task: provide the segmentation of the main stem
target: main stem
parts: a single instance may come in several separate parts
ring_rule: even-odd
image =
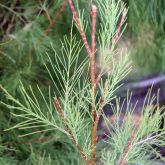
[[[90,74],[92,86],[92,120],[91,137],[91,152],[92,150],[91,154],[92,164],[95,165],[96,159],[96,132],[97,130],[95,129],[96,115],[95,99],[96,95],[96,86],[97,88],[96,79],[96,59],[95,55],[96,49],[95,50],[96,44],[95,36],[96,30],[96,17],[97,9],[95,5],[92,5],[92,10],[91,14],[92,18],[92,32],[91,36],[92,44],[92,53],[90,57],[89,55],[90,59]]]
[[[95,128],[96,116],[95,98],[96,94],[96,87],[95,80],[96,76],[95,65],[95,57],[93,54],[93,56],[90,60],[90,71],[92,86],[92,120],[91,135],[91,156],[93,164],[94,165],[96,160],[96,132]]]
[[[96,78],[96,56],[95,58],[96,46],[95,36],[96,30],[96,17],[97,9],[95,5],[92,5],[92,9],[91,13],[92,19],[92,25],[91,42],[92,40],[91,49],[89,45],[85,34],[80,21],[78,17],[72,0],[69,0],[69,5],[71,9],[73,16],[75,22],[82,38],[82,40],[87,51],[89,59],[90,65],[90,73],[92,93],[92,108],[91,112],[92,118],[91,135],[91,156],[90,165],[95,165],[96,163],[96,139],[97,141],[96,133],[97,129],[95,129],[96,115],[95,99],[96,97],[96,85],[97,87]]]

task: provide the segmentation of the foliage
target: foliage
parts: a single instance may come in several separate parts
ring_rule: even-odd
[[[141,0],[135,1],[137,0],[130,0],[128,1],[129,5],[129,26],[131,33],[131,50],[132,58],[139,71],[138,74],[143,75],[149,74],[153,74],[164,73],[165,69],[164,67],[165,65],[165,52],[164,45],[165,31],[164,27],[165,23],[165,14],[164,9],[165,5],[165,1],[161,0],[147,0],[145,1]]]
[[[62,1],[60,0],[52,2],[48,1],[19,1],[16,0],[12,1],[1,1],[0,8],[2,12],[0,15],[1,19],[0,28],[1,30],[0,35],[1,39],[0,48],[0,83],[11,93],[22,101],[22,97],[18,89],[21,80],[27,89],[29,85],[34,86],[37,84],[43,89],[46,98],[48,97],[47,86],[52,86],[49,76],[45,71],[43,61],[47,63],[48,59],[45,55],[45,51],[49,52],[50,56],[54,56],[51,46],[51,43],[57,51],[60,43],[58,39],[63,35],[69,33],[66,19],[70,24],[71,18],[68,13],[67,15],[68,9],[63,13],[58,14],[61,9]],[[70,157],[73,157],[73,162],[75,161],[74,156],[75,155],[67,157],[68,153],[74,153],[74,149],[71,143],[65,139],[63,135],[58,133],[52,134],[42,134],[33,135],[30,137],[19,137],[20,130],[16,129],[9,132],[4,130],[10,127],[14,124],[20,122],[20,119],[12,116],[7,108],[1,105],[0,106],[0,136],[2,139],[2,146],[7,146],[7,148],[13,148],[17,151],[12,153],[12,157],[6,154],[13,164],[15,159],[16,164],[35,164],[48,161],[50,155],[53,156],[52,164],[62,164],[65,162],[70,162]],[[2,92],[0,92],[0,99],[6,102],[7,101]],[[23,133],[30,133],[29,129],[22,132]],[[1,153],[1,158],[5,157],[5,153]],[[62,149],[58,152],[59,144]],[[42,100],[38,100],[42,106],[44,108],[42,104]],[[36,90],[34,94],[38,94]],[[51,18],[51,22],[50,22],[49,18]]]
[[[120,81],[126,77],[130,72],[131,68],[129,55],[122,51],[116,61],[119,52],[116,46],[126,26],[125,22],[127,11],[124,3],[120,0],[116,2],[115,0],[97,0],[95,4],[86,3],[83,1],[74,1],[71,0],[62,2],[62,6],[60,7],[61,1],[54,2],[49,3],[45,1],[41,3],[22,1],[23,11],[17,11],[6,3],[1,3],[0,5],[5,10],[9,10],[16,16],[18,20],[15,25],[14,34],[4,32],[1,46],[2,62],[0,63],[7,72],[1,76],[2,78],[0,87],[3,92],[1,96],[3,100],[1,105],[3,121],[1,128],[4,131],[0,135],[3,140],[0,161],[7,164],[26,164],[30,165],[55,164],[84,164],[93,165],[97,163],[120,165],[129,164],[150,164],[157,162],[157,158],[164,160],[158,152],[153,146],[164,146],[164,134],[165,128],[160,128],[161,121],[164,116],[163,108],[159,107],[158,102],[154,107],[153,102],[157,99],[157,96],[152,96],[150,90],[145,100],[140,119],[136,120],[132,122],[133,113],[136,107],[129,102],[131,98],[127,97],[127,109],[123,126],[118,123],[120,119],[122,108],[119,103],[120,99],[116,97],[115,92],[120,86]],[[49,17],[59,8],[57,15],[63,11],[67,4],[65,16],[69,11],[73,16],[73,21],[71,14],[66,18],[62,16],[63,21],[60,23],[66,22],[65,28],[68,32],[64,32],[57,23],[57,31],[53,29],[54,20]],[[97,141],[97,132],[98,122],[102,116],[106,122],[106,126],[110,133],[105,140]],[[116,100],[116,107],[111,108],[116,118],[116,123],[113,125],[103,113],[104,106],[111,103],[115,98]],[[111,72],[107,74],[103,67],[96,71],[96,55],[99,51],[100,63],[105,66],[112,66]],[[89,18],[90,11],[83,9],[83,4],[91,6],[91,12],[92,22]],[[21,21],[25,17],[29,21],[23,26]],[[11,150],[12,154],[5,154],[10,147],[17,150]],[[35,13],[29,14],[28,8]],[[45,26],[45,14],[48,26]],[[47,36],[49,32],[55,38]],[[64,39],[59,39],[65,33]],[[100,25],[96,24],[99,19]],[[8,135],[10,130],[12,136]],[[5,65],[10,61],[10,65]],[[37,21],[34,16],[37,15]],[[11,115],[8,114],[11,109]]]

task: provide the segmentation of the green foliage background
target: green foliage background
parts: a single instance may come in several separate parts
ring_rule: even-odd
[[[150,74],[155,74],[164,73],[165,69],[165,10],[164,12],[165,5],[165,1],[161,0],[130,0],[129,3],[129,13],[128,22],[129,26],[128,30],[129,30],[131,34],[132,46],[132,55],[134,63],[138,66],[138,68],[139,74],[143,75]]]
[[[50,57],[54,55],[51,44],[58,52],[60,49],[60,40],[63,35],[68,35],[70,32],[70,27],[72,20],[72,16],[68,5],[65,10],[50,31],[47,36],[43,35],[49,24],[49,22],[45,14],[45,8],[49,12],[51,19],[55,16],[63,0],[58,0],[52,1],[46,0],[28,1],[24,0],[20,1],[15,0],[7,1],[4,0],[0,2],[1,20],[0,26],[0,35],[1,39],[0,46],[0,84],[11,93],[18,98],[20,98],[20,94],[17,90],[21,80],[25,87],[31,85],[35,87],[37,83],[48,97],[47,86],[52,84],[50,79],[44,68],[43,62],[47,63],[47,59],[45,52],[49,53]],[[160,73],[164,73],[165,69],[165,9],[165,0],[126,0],[129,9],[128,18],[128,27],[124,36],[124,40],[130,40],[131,44],[130,46],[131,54],[135,68],[136,75],[142,75]],[[19,137],[19,134],[24,133],[31,133],[27,130],[19,130],[3,131],[16,123],[18,123],[18,119],[12,116],[7,108],[1,105],[0,106],[0,164],[9,165],[25,165],[68,164],[76,164],[80,163],[74,147],[70,141],[63,134],[55,132],[49,133],[41,133],[25,137]],[[81,0],[81,5],[87,9],[85,12],[86,19],[90,19],[90,15],[89,6],[91,1]],[[9,25],[12,18],[13,18],[12,27],[9,33],[6,30]],[[4,95],[0,92],[0,99],[6,102]],[[6,25],[1,25],[4,19],[8,19]],[[12,8],[12,4],[21,9],[21,10]],[[84,56],[82,52],[82,60]]]

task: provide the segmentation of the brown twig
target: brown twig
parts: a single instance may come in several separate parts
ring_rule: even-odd
[[[100,118],[102,114],[103,110],[104,99],[105,98],[101,97],[100,102],[99,106],[100,104],[100,108],[99,108],[95,122],[94,127],[95,132],[97,132],[97,130]],[[104,94],[105,96],[106,88],[106,82],[105,80],[104,87]],[[98,138],[96,138],[95,144],[95,146],[98,140]]]
[[[64,0],[64,1],[61,6],[59,10],[52,21],[50,23],[46,30],[45,29],[44,33],[46,37],[50,31],[54,26],[55,23],[61,15],[65,8],[68,1],[69,0]]]
[[[133,141],[136,134],[139,128],[139,126],[141,121],[140,117],[137,122],[139,124],[136,125],[134,130],[131,135],[130,139],[129,139],[126,147],[123,155],[120,161],[119,165],[125,165],[126,163],[126,158],[129,152],[133,146],[132,141]]]
[[[84,161],[85,161],[87,165],[90,165],[91,164],[87,157],[84,153],[82,148],[81,147],[77,142],[71,130],[68,125],[63,113],[62,109],[57,98],[55,96],[54,98],[54,102],[58,112],[61,118],[63,124],[66,130],[69,134],[70,138],[77,148],[78,152],[79,150],[80,155]]]
[[[91,35],[92,45],[92,54],[90,58],[90,74],[92,85],[93,98],[92,109],[92,120],[91,137],[92,149],[91,154],[93,162],[93,164],[95,164],[96,158],[96,145],[97,137],[96,132],[97,130],[95,129],[96,115],[95,99],[96,93],[96,86],[97,88],[96,79],[96,63],[95,52],[96,42],[95,38],[96,28],[96,19],[97,9],[95,5],[92,5],[92,9],[91,13],[92,19],[92,31]]]
[[[92,50],[91,48],[92,53],[90,59],[91,75],[90,73],[92,85],[94,89],[94,94],[95,96],[96,82],[96,66],[95,62],[96,63],[95,55],[96,49],[95,51],[96,43],[95,37],[96,33],[95,35],[96,31],[96,19],[97,9],[95,5],[92,5],[92,9],[91,13],[92,19],[92,29],[91,38],[92,42],[91,46],[92,44]]]
[[[69,5],[73,15],[73,18],[76,23],[78,29],[82,38],[82,40],[87,51],[89,58],[92,54],[92,52],[87,40],[86,36],[81,25],[80,21],[78,17],[75,9],[72,1],[73,0],[69,0]]]
[[[49,24],[52,24],[52,22],[51,18],[47,9],[44,9],[46,16],[49,22]]]
[[[95,122],[93,128],[95,133],[97,132],[97,131],[99,120],[103,111],[102,104],[103,104],[103,100],[101,98],[100,103],[100,108],[96,117]],[[94,144],[95,147],[98,141],[98,137],[95,135]],[[94,158],[93,157],[93,159],[94,159]]]
[[[116,43],[117,42],[119,38],[121,33],[121,29],[126,17],[127,12],[127,8],[126,10],[125,8],[122,14],[122,15],[118,28],[117,27],[117,32],[113,42],[115,45]]]
[[[92,53],[95,53],[96,45],[96,21],[97,9],[95,5],[92,5],[92,10],[91,14],[92,18],[92,33],[91,37],[92,41]]]

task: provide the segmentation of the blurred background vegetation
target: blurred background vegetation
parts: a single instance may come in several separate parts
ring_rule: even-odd
[[[61,9],[62,0],[57,0],[53,1],[49,0],[6,0],[1,0],[0,3],[0,84],[9,92],[21,100],[18,88],[20,81],[28,88],[29,84],[35,89],[37,83],[41,87],[45,94],[48,95],[48,86],[52,85],[50,78],[44,67],[44,63],[47,63],[46,51],[51,57],[55,56],[52,50],[52,44],[55,50],[60,52],[60,40],[63,36],[69,34],[72,21],[72,15],[67,4],[63,12]],[[127,28],[118,46],[126,48],[130,51],[130,57],[133,62],[133,72],[129,75],[135,78],[140,78],[148,75],[163,74],[165,71],[165,0],[123,0],[129,9],[127,22],[128,22]],[[9,165],[23,165],[70,164],[78,164],[78,160],[75,149],[69,140],[62,134],[58,132],[46,133],[40,133],[25,137],[19,137],[21,130],[3,131],[6,129],[11,127],[16,123],[18,123],[17,118],[12,116],[9,110],[0,105],[0,164]],[[85,8],[85,18],[90,21],[90,10],[91,0],[79,0],[80,8]],[[2,92],[0,90],[0,98],[2,101],[6,101]],[[90,34],[89,27],[86,34]],[[31,133],[27,130],[22,133]],[[75,27],[73,31],[78,34]],[[86,55],[82,52],[82,58]],[[44,107],[41,101],[40,105]],[[98,27],[99,25],[99,18],[98,20]]]

